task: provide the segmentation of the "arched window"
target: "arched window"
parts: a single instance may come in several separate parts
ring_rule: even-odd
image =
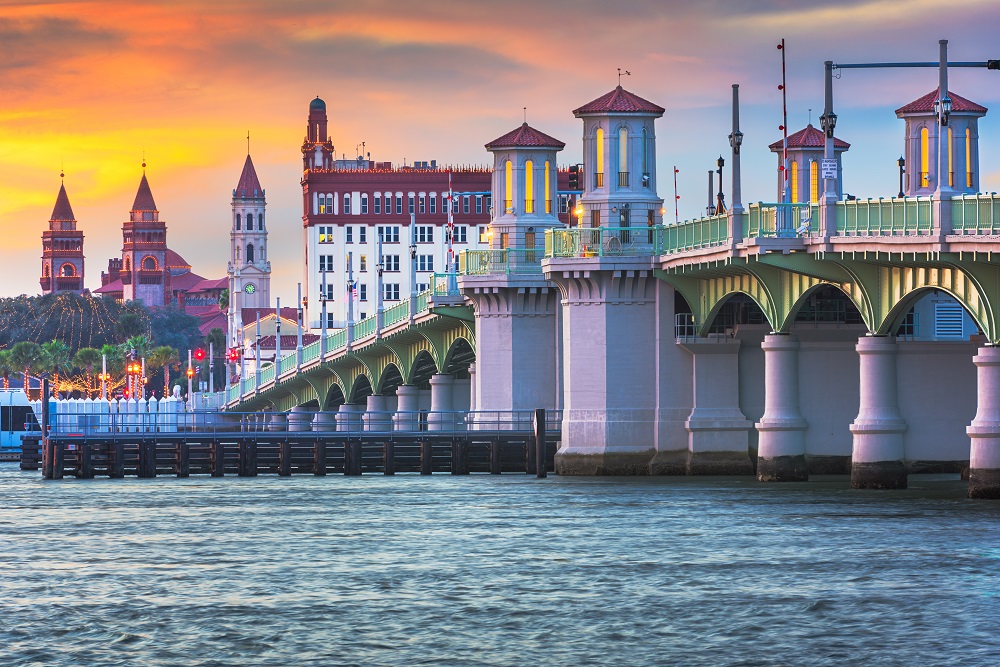
[[[263,230],[265,229],[264,214],[265,213],[260,213],[257,217],[258,230],[264,231]]]
[[[525,213],[530,213],[534,212],[534,186],[533,161],[529,160],[525,162],[525,194],[524,209]]]
[[[246,219],[246,229],[251,232],[254,228],[253,223],[253,215],[251,214],[247,214]]]
[[[643,127],[641,132],[642,150],[642,168],[643,174],[650,174],[647,135],[646,127]]]
[[[504,212],[505,213],[511,210],[512,206],[513,183],[512,164],[511,160],[506,160],[505,167]]]
[[[920,150],[920,178],[921,187],[929,187],[929,144],[928,129],[925,127],[920,130],[920,139],[921,143]]]
[[[965,131],[966,179],[966,185],[969,189],[973,187],[972,156],[971,151],[972,147],[971,132],[971,128],[967,127]]]
[[[62,276],[67,277],[71,277],[75,275],[75,267],[71,264],[64,264],[61,268]]]
[[[950,187],[954,187],[954,176],[953,153],[953,138],[952,127],[948,127],[947,132],[948,152],[947,156],[948,160],[948,182]]]
[[[618,134],[619,152],[619,187],[627,187],[629,184],[628,173],[629,175],[628,160],[628,127],[621,127]]]
[[[551,182],[550,162],[546,160],[544,167],[545,210],[546,214],[552,214],[552,209]]]
[[[260,244],[260,258],[262,261],[266,260],[266,248],[264,244]]]
[[[247,263],[254,263],[254,246],[248,243],[246,251],[246,259]]]
[[[147,271],[155,271],[157,267],[155,258],[151,256],[146,256],[142,261],[142,270]]]
[[[797,161],[792,160],[790,167],[790,187],[791,193],[790,202],[799,202],[799,170]]]
[[[50,268],[48,264],[45,264],[43,268],[43,277],[50,277]]]
[[[125,259],[124,266],[124,271],[126,272],[130,272],[131,268],[130,257],[127,256]]]
[[[810,160],[810,201],[815,203],[819,201],[819,163],[815,160]]]
[[[237,213],[236,215],[235,226],[236,231],[240,231],[242,229],[241,224],[241,214]]]
[[[604,133],[602,128],[598,127],[596,133],[596,164],[594,170],[595,178],[594,187],[603,187],[604,155]]]

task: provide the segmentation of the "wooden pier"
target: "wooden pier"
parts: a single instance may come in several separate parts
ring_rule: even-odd
[[[43,441],[41,448],[30,442],[24,443],[21,468],[28,470],[42,468],[44,479],[107,477],[111,478],[203,475],[251,477],[268,474],[281,476],[341,474],[345,475],[415,473],[427,475],[440,472],[461,475],[473,473],[499,474],[516,472],[543,476],[554,469],[553,458],[558,443],[542,436],[542,449],[538,450],[536,434],[521,432],[493,432],[481,435],[472,432],[435,434],[430,432],[290,433],[140,433],[111,436],[51,436]]]

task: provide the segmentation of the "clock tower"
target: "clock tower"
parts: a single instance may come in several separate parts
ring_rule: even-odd
[[[242,309],[270,309],[270,263],[267,257],[267,232],[265,212],[265,192],[261,187],[251,159],[248,153],[237,188],[232,191],[231,254],[228,266],[229,292],[229,346],[234,347],[240,343],[237,339],[242,323]]]

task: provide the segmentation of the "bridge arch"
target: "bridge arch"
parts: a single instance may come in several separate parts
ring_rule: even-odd
[[[393,391],[400,385],[404,384],[402,372],[396,363],[389,363],[383,368],[374,391],[375,394],[382,395]]]
[[[352,385],[347,402],[354,404],[358,403],[374,393],[368,376],[364,374],[359,374],[355,379]]]
[[[429,382],[431,376],[439,372],[438,366],[429,350],[420,350],[412,362],[409,374],[406,384],[417,385],[423,385]]]
[[[475,353],[471,342],[462,337],[458,337],[450,346],[445,356],[444,362],[442,365],[442,372],[447,373],[452,373],[456,371],[468,369],[468,365],[475,362]]]
[[[895,303],[880,323],[877,334],[895,334],[903,323],[910,310],[924,297],[937,291],[945,293],[954,299],[972,319],[982,332],[989,332],[989,322],[984,323],[981,319],[982,314],[970,309],[969,304],[959,295],[943,287],[923,286],[909,291]]]

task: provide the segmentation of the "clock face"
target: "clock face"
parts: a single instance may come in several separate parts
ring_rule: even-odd
[[[256,288],[254,284],[253,283],[249,283],[245,285],[244,289],[245,293],[250,294],[254,294],[256,290]]]

